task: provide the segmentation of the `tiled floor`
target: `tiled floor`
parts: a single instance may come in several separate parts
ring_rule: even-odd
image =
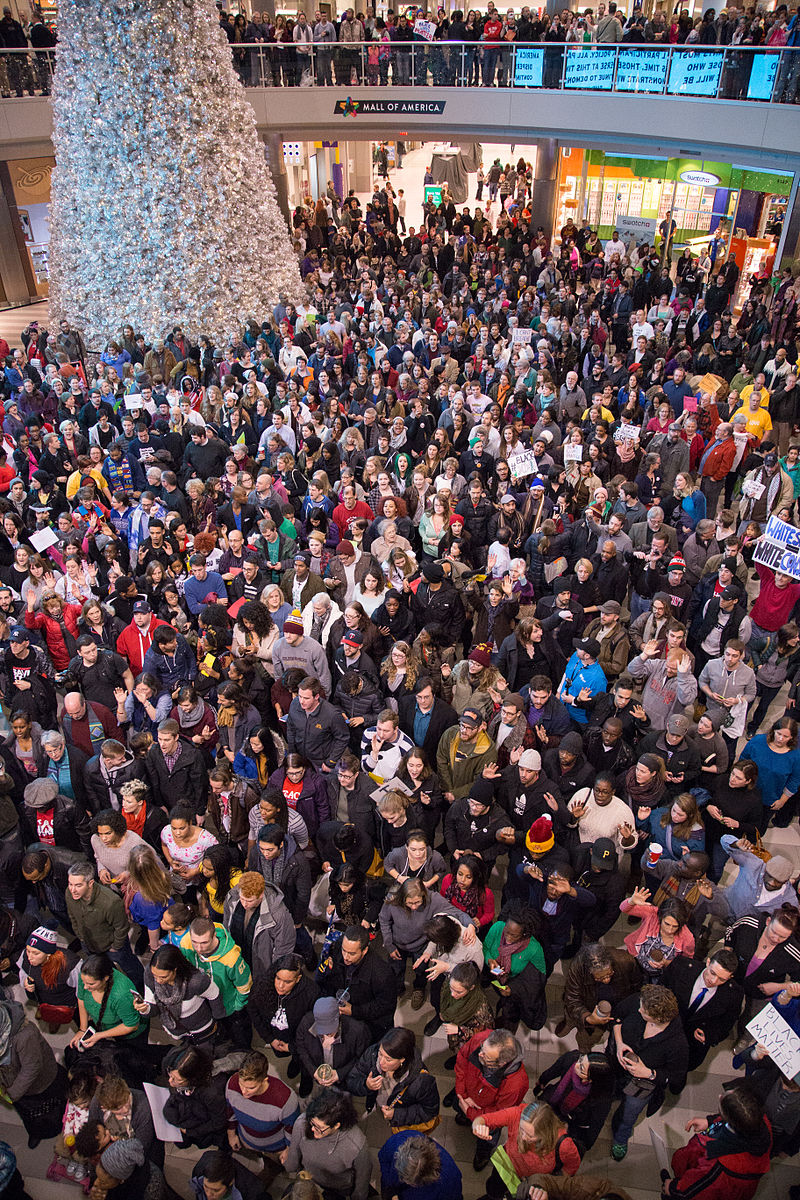
[[[634,1200],[655,1200],[660,1194],[658,1170],[651,1147],[649,1128],[659,1131],[671,1151],[688,1140],[683,1128],[691,1116],[715,1111],[722,1081],[735,1077],[731,1066],[732,1048],[730,1040],[711,1053],[701,1069],[690,1077],[690,1082],[679,1098],[669,1097],[666,1106],[652,1118],[638,1121],[626,1160],[618,1164],[610,1160],[610,1132],[608,1125],[584,1160],[580,1173],[603,1174],[625,1189]],[[47,1200],[76,1191],[73,1184],[53,1184],[45,1179],[53,1148],[45,1143],[33,1152],[27,1149],[25,1134],[14,1112],[0,1104],[0,1138],[13,1146],[32,1200]],[[552,1031],[561,1014],[562,971],[558,968],[547,986],[549,1021],[544,1029],[533,1034],[522,1027],[519,1036],[525,1051],[525,1062],[532,1081],[564,1051],[575,1047],[574,1033],[557,1040]],[[453,1074],[442,1068],[448,1053],[443,1034],[426,1037],[421,1033],[432,1012],[427,1002],[419,1012],[413,1012],[406,997],[398,1007],[397,1022],[416,1030],[427,1067],[438,1076],[441,1096],[452,1088]],[[463,1173],[465,1200],[474,1200],[483,1194],[485,1174],[475,1175],[471,1165],[474,1142],[469,1130],[457,1125],[449,1108],[435,1136],[457,1161]],[[189,1185],[190,1168],[201,1154],[196,1150],[180,1151],[167,1147],[166,1174],[171,1187],[188,1200],[192,1195]],[[800,1181],[796,1160],[774,1163],[772,1172],[758,1190],[758,1200],[786,1200],[789,1186]],[[788,829],[769,832],[766,845],[800,862],[800,833],[796,824]],[[376,1150],[389,1135],[383,1120],[374,1112],[366,1121],[365,1130],[370,1145]],[[626,929],[621,920],[606,940],[620,947]],[[60,1052],[68,1039],[64,1033],[52,1039]],[[282,1184],[279,1179],[272,1192],[279,1196]],[[282,1073],[286,1061],[276,1067]]]

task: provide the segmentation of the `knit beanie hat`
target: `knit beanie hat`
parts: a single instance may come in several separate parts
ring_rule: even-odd
[[[31,934],[27,940],[27,946],[38,950],[48,955],[53,954],[57,949],[56,932],[44,926],[38,926]]]
[[[679,554],[675,554],[671,559],[669,563],[669,571],[677,570],[682,571],[686,571],[686,565],[683,556]]]
[[[481,646],[476,646],[469,654],[468,659],[479,664],[485,668],[491,666],[491,656],[490,652]]]
[[[542,815],[533,822],[526,837],[526,846],[535,854],[543,854],[554,847],[554,838],[552,821],[549,815]]]
[[[285,620],[283,628],[284,634],[288,633],[301,635],[305,632],[301,613],[297,610],[293,610],[289,617]]]

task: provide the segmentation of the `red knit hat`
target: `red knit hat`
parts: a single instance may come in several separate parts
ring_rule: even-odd
[[[479,645],[472,649],[467,660],[475,662],[486,668],[491,665],[491,652],[483,646]]]
[[[526,838],[526,846],[533,854],[543,854],[554,847],[554,837],[551,817],[545,814],[536,819],[531,826]]]

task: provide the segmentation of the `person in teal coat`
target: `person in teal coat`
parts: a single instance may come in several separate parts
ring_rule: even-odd
[[[546,1018],[545,988],[546,968],[544,952],[540,942],[535,935],[539,927],[540,916],[527,906],[517,903],[505,906],[500,918],[491,925],[484,940],[485,966],[493,985],[500,994],[496,1015],[496,1027],[514,1029],[520,1019],[532,1030],[541,1028]]]

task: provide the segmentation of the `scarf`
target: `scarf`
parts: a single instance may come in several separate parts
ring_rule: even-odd
[[[478,888],[472,887],[462,889],[457,883],[454,876],[444,895],[447,900],[455,907],[459,908],[472,918],[476,917],[480,910],[483,898]]]
[[[442,988],[439,1009],[442,1022],[446,1024],[465,1025],[472,1020],[485,1002],[485,998],[482,988],[478,986],[473,987],[465,996],[457,1000],[453,998],[450,989],[449,977],[447,978]]]
[[[59,793],[66,796],[70,799],[75,799],[74,791],[71,780],[71,775],[68,755],[65,749],[61,759],[57,762],[50,760],[48,768],[48,777],[54,780],[58,787]]]
[[[122,490],[128,493],[133,493],[133,484],[131,467],[128,458],[124,455],[119,462],[114,462],[109,455],[106,460],[109,478],[109,487],[111,491]]]
[[[192,709],[188,713],[178,705],[177,708],[177,716],[180,727],[182,731],[197,725],[202,721],[205,710],[205,703],[201,697]]]
[[[498,961],[505,975],[511,975],[511,959],[514,954],[524,951],[529,944],[531,938],[524,938],[514,942],[506,941],[506,934],[504,929],[498,948]]]
[[[641,785],[636,781],[635,764],[629,768],[625,778],[625,789],[630,804],[634,809],[639,806],[653,808],[658,807],[666,784],[656,776],[649,784]]]
[[[105,734],[101,722],[93,715],[94,711],[87,702],[86,709],[86,718],[88,722],[91,744],[96,754],[99,754],[102,744],[105,740]],[[62,718],[62,725],[67,736],[71,736],[72,722],[72,717],[65,714]],[[102,756],[101,757],[101,770],[104,766]]]
[[[219,729],[224,728],[233,727],[237,719],[238,715],[235,705],[230,705],[220,698],[217,714],[217,724]]]
[[[143,834],[147,811],[146,803],[144,803],[141,808],[138,814],[127,813],[123,808],[123,815],[125,819],[128,830],[137,834],[143,838]]]
[[[588,1096],[590,1091],[590,1084],[580,1079],[576,1073],[575,1064],[572,1064],[557,1086],[550,1100],[551,1105],[560,1116],[566,1118],[578,1108]]]

